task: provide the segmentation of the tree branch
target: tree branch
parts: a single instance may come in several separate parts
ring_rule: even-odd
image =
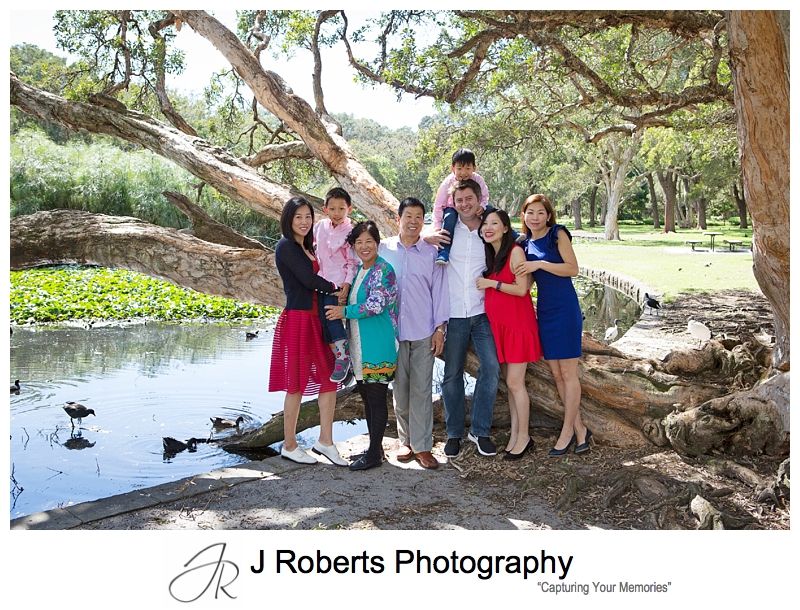
[[[197,133],[174,108],[167,94],[165,82],[166,41],[159,31],[175,23],[175,16],[169,16],[159,21],[149,24],[149,30],[155,41],[155,62],[154,66],[156,74],[155,92],[162,112],[172,125],[181,131],[191,136],[197,136]]]
[[[11,269],[21,269],[50,264],[76,263],[125,268],[170,281],[202,292],[265,305],[282,306],[285,301],[281,280],[276,270],[273,254],[265,249],[253,248],[244,249],[211,243],[173,229],[156,226],[135,218],[110,216],[71,210],[54,210],[16,217],[10,221]]]
[[[312,52],[314,59],[313,82],[313,87],[316,110],[319,115],[324,116],[329,116],[324,103],[324,96],[321,83],[322,67],[322,61],[319,46],[319,40],[320,30],[324,22],[335,16],[340,11],[334,10],[328,10],[319,12],[315,25],[312,40]]]
[[[198,205],[193,203],[185,196],[179,193],[171,191],[164,191],[163,195],[189,219],[192,225],[192,235],[207,242],[239,248],[250,249],[267,249],[262,243],[241,234],[229,227],[213,219]]]
[[[269,181],[252,168],[229,154],[225,150],[199,138],[193,138],[148,116],[129,110],[119,111],[104,107],[77,102],[72,102],[25,84],[12,74],[10,98],[11,103],[27,113],[74,130],[82,130],[109,135],[138,144],[176,163],[223,194],[271,218],[279,218],[284,204],[294,193],[293,189]]]
[[[282,159],[292,158],[308,160],[314,158],[307,146],[302,141],[293,141],[279,144],[266,146],[252,155],[241,158],[243,162],[252,167],[258,167],[267,163]]]
[[[255,57],[235,35],[214,18],[202,11],[171,11],[178,17],[184,20],[199,34],[206,38],[222,53],[253,92],[260,104],[282,121],[302,139],[317,159],[321,161],[343,187],[351,193],[355,205],[376,223],[385,234],[396,234],[397,226],[394,209],[398,203],[395,197],[375,181],[363,165],[358,161],[345,140],[335,132],[335,126],[324,122],[304,100],[292,92],[280,76],[273,72],[264,70]]]
[[[127,40],[127,25],[130,18],[130,10],[124,10],[114,13],[118,18],[120,22],[120,26],[118,30],[118,36],[123,54],[124,62],[124,66],[123,80],[118,83],[114,83],[114,78],[115,74],[118,70],[119,58],[119,52],[115,56],[115,62],[111,72],[106,76],[110,86],[103,90],[104,95],[112,96],[118,92],[128,87],[130,83],[132,72],[131,55]]]
[[[438,98],[433,90],[422,88],[397,80],[387,81],[384,77],[370,69],[367,65],[363,64],[356,59],[352,51],[347,35],[348,20],[344,12],[342,12],[344,23],[341,38],[345,46],[351,66],[368,79],[381,84],[386,84],[397,89],[410,93],[418,97],[429,97]]]

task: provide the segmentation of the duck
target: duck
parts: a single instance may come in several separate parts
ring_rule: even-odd
[[[19,393],[20,389],[21,389],[19,380],[15,380],[13,384],[10,385],[10,393]]]
[[[646,307],[650,309],[651,313],[653,309],[657,310],[661,308],[659,301],[652,297],[647,293],[645,293],[645,300],[644,302]]]
[[[247,340],[249,340],[257,338],[260,331],[256,330],[257,331],[246,331],[245,336]]]
[[[711,337],[711,331],[706,325],[693,319],[689,319],[687,326],[687,330],[694,339],[698,339],[698,347],[704,341],[708,341]]]
[[[230,428],[234,427],[238,428],[244,421],[244,417],[240,415],[235,420],[226,418],[218,417],[211,417],[210,420],[214,428]]]
[[[162,442],[164,453],[174,455],[187,449],[190,451],[196,451],[197,447],[197,439],[193,438],[193,437],[184,442],[171,437],[163,437]]]
[[[65,406],[63,406],[64,411],[68,414],[71,419],[72,426],[74,427],[74,420],[77,419],[79,426],[81,423],[83,418],[89,415],[96,415],[94,410],[90,409],[79,403],[68,401]]]
[[[620,321],[619,319],[615,319],[612,327],[607,328],[605,332],[604,339],[607,343],[613,342],[617,338],[619,334],[619,330],[618,325]]]

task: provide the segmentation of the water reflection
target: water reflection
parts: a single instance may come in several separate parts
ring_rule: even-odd
[[[636,322],[641,314],[641,308],[637,303],[622,293],[612,288],[588,279],[582,276],[576,277],[574,283],[582,308],[584,316],[584,331],[588,332],[595,338],[601,341],[604,336],[606,329],[614,325],[614,320],[618,318],[619,338]]]

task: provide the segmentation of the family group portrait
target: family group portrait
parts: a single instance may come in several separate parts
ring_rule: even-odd
[[[19,530],[790,530],[789,12],[768,10],[20,10],[10,10],[9,249],[10,529]]]

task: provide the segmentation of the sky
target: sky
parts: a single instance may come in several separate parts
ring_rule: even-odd
[[[392,128],[408,127],[416,128],[423,117],[435,113],[432,100],[403,95],[402,102],[398,102],[395,92],[386,86],[369,87],[353,82],[353,70],[349,65],[344,47],[341,43],[334,47],[322,51],[323,70],[322,74],[326,108],[332,113],[348,113],[357,117],[368,118]],[[229,67],[224,58],[211,44],[187,26],[182,28],[176,39],[176,44],[186,52],[186,70],[179,76],[168,77],[168,87],[183,93],[193,92],[199,95],[214,71]],[[32,43],[62,57],[66,56],[65,52],[57,47],[52,30],[52,10],[11,10],[10,15],[9,44]],[[282,76],[294,91],[313,104],[312,74],[313,60],[309,52],[298,52],[292,60],[276,59],[267,51],[262,54],[262,65]],[[235,29],[235,11],[212,11],[216,17],[231,29]],[[347,12],[352,25],[354,19],[358,20],[358,13]]]

